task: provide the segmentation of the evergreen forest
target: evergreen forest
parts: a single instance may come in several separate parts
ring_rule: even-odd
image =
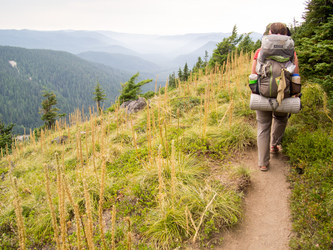
[[[101,64],[89,62],[67,52],[35,49],[28,49],[5,46],[0,46],[0,120],[6,124],[13,123],[17,125],[13,128],[16,133],[23,134],[25,129],[27,134],[32,129],[39,127],[43,124],[40,113],[41,105],[43,99],[42,94],[44,90],[46,90],[54,93],[58,101],[57,107],[62,113],[71,114],[77,109],[84,109],[88,112],[88,107],[96,107],[94,100],[92,99],[95,86],[98,82],[105,91],[107,100],[109,100],[108,107],[113,103],[118,95],[121,88],[120,83],[125,82],[130,78],[131,74],[127,72],[116,70]]]

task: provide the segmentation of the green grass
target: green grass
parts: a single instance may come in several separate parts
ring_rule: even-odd
[[[0,249],[19,248],[18,225],[13,201],[16,194],[11,183],[11,177],[17,177],[18,191],[26,233],[26,246],[31,249],[48,246],[56,247],[45,183],[44,164],[48,170],[50,178],[51,196],[57,223],[60,228],[60,196],[58,190],[57,165],[67,178],[74,204],[78,204],[84,224],[87,217],[87,202],[84,195],[83,178],[85,178],[92,207],[94,230],[92,237],[95,246],[100,248],[102,236],[99,229],[99,205],[103,210],[107,247],[111,248],[113,238],[117,249],[128,249],[130,234],[132,249],[186,248],[186,244],[194,241],[203,247],[214,247],[215,235],[227,227],[237,224],[243,215],[242,206],[243,189],[250,183],[251,174],[247,167],[227,164],[234,157],[256,145],[255,114],[248,109],[249,89],[243,82],[247,81],[246,68],[250,71],[250,61],[233,70],[236,74],[227,73],[222,77],[219,72],[210,79],[209,74],[200,78],[195,82],[182,83],[182,87],[151,99],[149,115],[147,109],[131,116],[113,106],[113,111],[98,117],[93,116],[91,121],[83,122],[78,118],[72,127],[57,131],[47,131],[47,135],[39,137],[35,147],[32,142],[15,149],[12,155],[0,159],[0,173],[6,177],[0,183]],[[294,235],[289,245],[294,249],[329,249],[332,245],[333,171],[332,166],[333,138],[331,121],[328,117],[322,90],[318,85],[309,85],[304,88],[302,100],[303,108],[300,114],[291,116],[283,143],[284,152],[289,156],[292,169],[288,178],[292,186],[291,205]],[[67,194],[65,200],[65,219],[70,231],[66,240],[70,247],[75,248],[77,243],[74,208]],[[70,135],[70,139],[64,146],[50,143],[53,138],[64,134]],[[86,236],[81,225],[82,245],[86,247]],[[116,207],[116,220],[111,222],[111,210]],[[105,179],[100,176],[105,162]],[[296,169],[303,169],[304,174],[299,175]],[[101,196],[101,183],[104,183],[104,191]],[[223,182],[218,179],[216,175],[223,176]],[[132,222],[129,229],[128,220]],[[235,81],[236,75],[240,82]]]
[[[290,200],[294,235],[289,243],[292,249],[333,249],[333,208],[332,203],[333,191],[333,125],[325,114],[322,99],[322,91],[318,85],[309,85],[304,88],[305,97],[302,97],[303,109],[299,115],[293,115],[291,119],[291,125],[286,131],[285,139],[283,143],[284,152],[290,157],[290,163],[292,167],[289,177],[292,187],[292,192]]]
[[[218,92],[201,87],[214,84],[202,79],[197,92],[193,86],[174,90],[151,100],[150,114],[145,110],[130,116],[119,110],[100,116],[93,116],[91,121],[83,122],[78,119],[71,128],[57,131],[47,131],[46,136],[41,135],[35,145],[31,143],[14,150],[13,154],[0,160],[1,172],[5,174],[5,180],[0,183],[0,232],[3,237],[0,242],[0,248],[17,248],[19,227],[12,202],[15,193],[11,186],[11,177],[18,178],[18,193],[20,198],[24,223],[27,237],[24,239],[28,248],[39,248],[46,245],[55,247],[54,232],[50,208],[46,197],[44,165],[49,172],[51,199],[60,232],[61,204],[61,192],[58,192],[58,165],[66,177],[74,204],[78,205],[82,217],[81,234],[81,244],[87,247],[86,240],[90,237],[83,230],[83,223],[87,228],[88,203],[84,195],[83,177],[87,183],[95,229],[92,236],[95,246],[99,247],[102,239],[99,228],[99,208],[102,199],[103,214],[108,214],[115,205],[117,213],[114,227],[115,233],[115,242],[117,249],[127,249],[129,242],[127,235],[129,230],[124,218],[129,218],[132,224],[131,231],[133,247],[141,249],[184,247],[187,241],[196,241],[202,245],[210,243],[210,237],[227,226],[236,224],[242,216],[242,186],[226,185],[215,179],[207,159],[214,163],[214,171],[218,170],[223,173],[223,161],[234,156],[230,152],[243,151],[253,144],[253,128],[240,129],[246,116],[234,119],[235,123],[228,126],[232,112],[221,128],[217,128],[229,105],[219,98]],[[74,248],[77,243],[77,235],[74,226],[76,213],[66,192],[64,215],[70,231],[66,238],[69,245]],[[243,179],[249,178],[247,172],[235,167],[228,174],[232,183],[243,183]],[[112,224],[110,220],[105,220],[105,236],[109,248],[112,244]],[[71,137],[65,145],[51,144],[52,139],[65,133]],[[101,172],[104,163],[106,171],[103,182]],[[210,91],[204,98],[195,94]],[[102,181],[105,185],[102,197],[100,193]],[[241,92],[233,90],[235,96]],[[10,172],[11,165],[15,166]]]

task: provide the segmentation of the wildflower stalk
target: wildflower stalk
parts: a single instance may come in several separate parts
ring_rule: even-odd
[[[88,217],[86,225],[86,233],[89,249],[94,249],[93,236],[93,223],[91,207],[91,201],[87,186],[86,180],[87,179],[83,178],[83,183],[85,200],[86,210],[87,217]]]
[[[22,215],[22,208],[20,198],[18,192],[17,178],[15,177],[13,177],[13,181],[14,197],[15,197],[14,200],[15,211],[17,223],[18,230],[19,236],[19,243],[20,247],[22,250],[26,249],[26,234],[23,216]]]
[[[131,243],[131,222],[129,217],[127,217],[125,218],[128,223],[128,227],[127,238],[127,249],[129,250],[133,249],[131,247],[132,244]]]
[[[80,222],[81,216],[78,205],[74,203],[74,200],[70,190],[68,186],[68,183],[65,175],[63,172],[62,176],[63,180],[63,184],[68,198],[70,202],[74,209],[75,218],[76,228],[77,242],[77,246],[78,250],[80,250],[82,249],[81,242],[81,233]]]
[[[175,164],[176,166],[175,157],[175,151],[174,140],[172,141],[171,158],[171,189],[172,193],[173,207],[174,205],[175,195],[176,179],[176,173]]]
[[[111,224],[112,228],[111,227],[112,241],[112,249],[114,250],[115,248],[115,228],[116,224],[115,226],[116,220],[116,208],[114,204],[112,210]]]
[[[131,128],[133,140],[135,148],[136,154],[138,159],[140,160],[140,157],[138,151],[137,145],[136,138],[134,130],[133,121],[132,117],[130,117]],[[149,154],[149,145],[148,147],[148,156]]]
[[[54,238],[56,242],[57,249],[60,249],[59,230],[57,223],[57,221],[55,209],[53,205],[50,188],[50,181],[48,172],[48,168],[46,164],[44,164],[44,171],[46,179],[46,190],[48,202],[50,208],[52,221],[52,225],[54,230]]]
[[[164,194],[163,189],[164,185],[162,175],[162,145],[159,146],[158,157],[158,170],[159,186],[158,185],[159,193],[159,203],[162,208],[163,206],[163,202]]]
[[[67,230],[66,227],[65,208],[65,192],[64,188],[61,168],[59,162],[59,158],[58,153],[56,153],[57,169],[56,167],[57,175],[57,191],[59,199],[59,210],[60,222],[61,232],[60,230],[61,236],[61,243],[62,249],[66,248],[66,234]]]
[[[102,245],[104,249],[107,249],[104,232],[103,213],[103,206],[104,196],[105,178],[105,170],[106,166],[105,157],[103,160],[101,172],[100,189],[99,209],[99,222],[100,234],[102,242]]]

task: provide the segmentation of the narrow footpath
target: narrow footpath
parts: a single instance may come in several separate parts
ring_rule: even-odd
[[[245,216],[243,221],[235,228],[223,234],[223,244],[213,249],[240,250],[282,250],[289,249],[289,240],[291,236],[291,226],[290,213],[288,199],[290,192],[289,184],[286,179],[288,171],[288,165],[282,154],[271,154],[271,160],[268,172],[261,172],[258,168],[257,162],[258,162],[257,152],[254,150],[241,158],[239,163],[253,171],[251,177],[251,183],[246,192],[245,197]]]

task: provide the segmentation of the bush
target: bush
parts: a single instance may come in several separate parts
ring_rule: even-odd
[[[293,188],[291,196],[291,208],[293,223],[293,229],[296,233],[290,242],[291,249],[313,249],[314,247],[320,249],[331,249],[333,246],[332,214],[333,180],[333,141],[332,134],[328,134],[325,130],[307,131],[305,132],[295,126],[288,130],[286,134],[287,142],[283,149],[290,158],[290,162],[297,167],[303,169],[303,174],[299,175],[295,172],[290,173],[290,178]]]
[[[302,163],[310,165],[311,164],[320,161],[322,162],[333,163],[333,138],[331,137],[325,132],[321,130],[318,130],[314,132],[306,131],[308,132],[303,132],[296,136],[295,140],[286,145],[284,149],[286,153],[290,158],[291,163],[295,165]]]

